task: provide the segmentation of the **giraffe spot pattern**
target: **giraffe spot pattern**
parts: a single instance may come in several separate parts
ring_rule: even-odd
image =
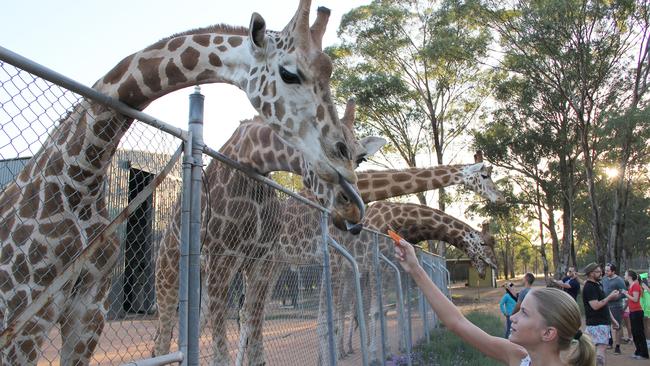
[[[0,264],[4,265],[10,262],[13,258],[14,250],[12,246],[10,245],[3,245],[1,250],[0,251]]]
[[[112,132],[112,125],[110,120],[100,119],[95,122],[92,127],[93,132],[96,137],[106,142],[110,142],[114,134]]]
[[[142,106],[148,99],[143,93],[136,80],[133,76],[129,76],[124,82],[120,84],[117,91],[119,100],[136,109],[141,109]],[[109,138],[105,141],[111,141],[116,131],[112,128],[112,124],[108,121],[104,132],[105,132]]]
[[[183,45],[185,41],[185,38],[183,37],[177,37],[179,38],[175,38],[170,41],[169,42],[167,48],[170,52],[174,52],[175,51]]]
[[[194,35],[192,38],[193,41],[198,44],[204,47],[206,47],[210,45],[210,35],[206,34],[202,35]]]
[[[68,147],[67,151],[70,156],[77,156],[81,151],[86,129],[86,114],[84,113],[79,120],[78,124],[75,128],[75,132],[68,142]]]
[[[162,90],[161,79],[158,72],[160,66],[163,60],[162,56],[155,58],[140,58],[138,61],[138,68],[143,76],[143,82],[152,92],[156,93]],[[155,72],[150,72],[153,70]]]
[[[206,69],[197,75],[196,80],[199,81],[212,80],[216,80],[217,78],[217,73],[212,70]]]
[[[125,74],[128,70],[129,66],[131,63],[134,56],[130,55],[121,61],[110,71],[104,76],[103,81],[104,84],[114,84],[120,81]]]
[[[208,57],[209,63],[214,66],[216,67],[220,67],[223,65],[222,61],[220,57],[214,53],[210,53]]]
[[[31,244],[28,253],[29,262],[33,265],[40,263],[45,257],[47,253],[47,246],[36,239],[34,239]]]
[[[194,70],[199,61],[200,52],[196,50],[196,49],[192,47],[187,47],[181,54],[181,62],[183,66],[188,70]]]
[[[56,267],[52,264],[51,264],[43,268],[38,268],[34,271],[33,275],[33,279],[34,283],[40,286],[46,286],[50,284],[54,279],[56,277],[57,273]]]
[[[228,43],[234,48],[235,48],[241,45],[243,41],[241,37],[228,37]]]
[[[213,42],[215,45],[219,45],[219,44],[223,43],[224,39],[223,36],[215,36],[213,40]]]
[[[179,83],[183,83],[187,81],[185,76],[178,66],[174,63],[173,59],[170,59],[165,67],[165,75],[167,76],[169,85],[173,86]]]
[[[12,266],[12,270],[14,279],[17,284],[24,284],[28,282],[30,276],[29,267],[26,259],[24,254],[20,253],[17,254]]]
[[[12,236],[15,247],[19,247],[26,243],[32,234],[35,226],[27,224],[22,224],[17,227],[12,234]]]

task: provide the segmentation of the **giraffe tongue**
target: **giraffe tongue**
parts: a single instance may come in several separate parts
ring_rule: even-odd
[[[360,221],[365,215],[365,206],[357,190],[339,173],[339,183],[342,187],[345,194],[359,209],[360,213]]]

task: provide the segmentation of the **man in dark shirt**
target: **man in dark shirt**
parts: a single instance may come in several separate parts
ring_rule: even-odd
[[[602,279],[602,269],[597,263],[591,263],[585,267],[583,271],[587,278],[583,290],[583,299],[586,321],[586,326],[585,333],[589,334],[596,348],[597,356],[596,366],[605,365],[605,352],[609,337],[609,327],[611,316],[607,304],[611,301],[619,298],[619,290],[614,290],[606,297],[599,281]],[[613,320],[615,329],[620,326]]]
[[[554,280],[553,282],[560,287],[566,292],[573,297],[574,300],[576,300],[580,289],[580,284],[577,277],[577,274],[574,267],[569,267],[567,271],[567,275],[561,280]]]

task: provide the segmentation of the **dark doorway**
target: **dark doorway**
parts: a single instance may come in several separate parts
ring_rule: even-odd
[[[152,195],[149,195],[145,201],[130,215],[127,222],[124,257],[125,262],[124,273],[124,295],[123,310],[128,313],[148,313],[152,308],[155,296],[154,291],[154,274],[152,237],[153,219]],[[155,175],[138,169],[129,168],[129,204],[152,180]]]

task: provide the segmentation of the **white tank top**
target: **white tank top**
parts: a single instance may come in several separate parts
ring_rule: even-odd
[[[527,355],[524,359],[521,360],[521,362],[520,366],[530,366],[531,361],[530,356]]]

